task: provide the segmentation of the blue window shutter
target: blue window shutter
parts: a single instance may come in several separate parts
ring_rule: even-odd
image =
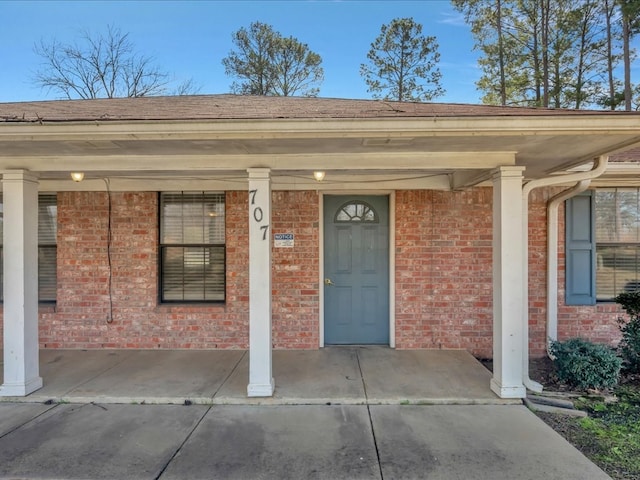
[[[594,196],[590,190],[566,200],[565,230],[566,234],[565,253],[566,268],[565,287],[566,293],[565,304],[570,305],[594,305],[596,301],[595,264],[595,224],[594,217],[595,209]]]

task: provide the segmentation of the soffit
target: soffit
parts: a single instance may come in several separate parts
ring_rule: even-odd
[[[194,174],[218,174],[241,171],[251,167],[268,167],[284,175],[288,172],[321,169],[349,172],[388,173],[393,170],[420,171],[446,175],[456,172],[472,172],[467,178],[500,165],[526,166],[525,178],[539,178],[640,143],[640,116],[601,114],[563,116],[556,114],[530,116],[364,119],[262,119],[187,121],[109,121],[0,124],[0,170],[21,168],[39,172],[42,178],[57,178],[60,173],[79,169],[111,177],[150,174],[175,176]]]

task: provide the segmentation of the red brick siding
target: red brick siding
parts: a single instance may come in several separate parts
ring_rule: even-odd
[[[529,240],[528,244],[529,252],[529,339],[530,353],[534,356],[543,356],[545,351],[547,334],[546,329],[546,279],[547,235],[546,229],[547,215],[547,201],[560,190],[544,189],[537,189],[530,193],[529,200]]]
[[[278,192],[273,193],[272,221],[273,225],[273,233],[294,233],[294,247],[274,248],[272,256],[273,267],[272,288],[273,292],[272,309],[273,344],[275,348],[295,348],[316,349],[319,345],[319,195],[314,191],[296,192]]]
[[[546,227],[547,221],[546,206],[548,201],[563,188],[534,190],[530,196],[529,207],[529,304],[530,350],[531,356],[544,356],[547,340],[546,321],[546,282],[547,236]],[[558,340],[564,340],[575,337],[580,337],[597,342],[615,344],[619,341],[620,335],[617,319],[621,312],[620,308],[614,303],[599,303],[594,306],[565,306],[565,278],[564,251],[565,243],[564,220],[564,205],[559,206],[558,250],[559,255],[558,290]]]
[[[482,188],[464,192],[414,191],[401,191],[396,193],[395,245],[396,265],[396,347],[401,348],[465,348],[480,356],[491,356],[492,334],[492,230],[491,189]]]
[[[492,229],[491,188],[480,188],[459,193],[425,191],[404,191],[396,193],[396,345],[400,348],[464,348],[479,356],[492,356],[492,292],[491,255]],[[544,356],[546,347],[546,295],[547,201],[562,189],[540,189],[531,193],[529,201],[529,343],[531,356]],[[620,311],[616,304],[577,307],[564,305],[564,210],[561,205],[559,219],[559,315],[559,340],[579,336],[593,341],[616,344],[620,336],[617,321]]]
[[[58,193],[58,286],[56,307],[40,307],[40,344],[47,348],[248,348],[248,194],[235,191],[226,193],[226,226],[227,296],[225,304],[194,305],[158,304],[158,193],[111,193],[111,259],[108,255],[109,198],[105,192]],[[274,347],[279,348],[318,348],[319,342],[319,262],[319,198],[317,192],[273,192],[273,233],[295,233],[295,248],[276,248],[273,253],[273,309]],[[111,266],[111,286],[109,290],[109,262]]]
[[[625,316],[622,310],[617,304],[606,302],[598,303],[594,306],[565,306],[565,264],[564,209],[562,205],[558,212],[561,226],[559,242],[558,305],[558,334],[559,340],[565,340],[569,338],[582,337],[596,342],[607,343],[614,345],[618,343],[621,337],[620,331],[617,321],[618,317]]]
[[[111,193],[111,299],[109,293],[109,258],[107,254],[109,214],[109,203],[107,193],[75,192],[58,193],[58,304],[40,307],[40,343],[49,348],[248,348],[248,194],[243,191],[226,192],[227,301],[223,304],[163,305],[158,303],[158,193]],[[404,191],[396,192],[396,272],[396,347],[401,348],[464,348],[479,356],[492,356],[492,189],[478,188],[466,192]],[[317,192],[273,192],[272,233],[295,233],[295,248],[273,248],[273,343],[276,348],[317,348],[319,341],[319,198]],[[530,197],[529,231],[530,353],[536,357],[544,354],[546,342],[546,202],[558,189],[535,190]],[[564,306],[564,210],[560,207],[559,339],[580,336],[596,341],[614,343],[620,338],[616,320],[620,313],[615,303],[581,307]]]
[[[109,290],[109,266],[108,243],[109,201],[106,193],[79,192],[58,194],[58,290],[55,311],[40,315],[40,344],[49,348],[246,348],[248,343],[248,279],[247,192],[228,192],[226,199],[227,251],[227,300],[226,304],[164,305],[158,303],[158,194],[152,192],[111,194],[111,286]]]

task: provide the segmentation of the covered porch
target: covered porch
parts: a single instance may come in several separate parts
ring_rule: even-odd
[[[157,296],[158,225],[150,224],[137,228],[139,255],[134,259],[141,272],[152,272],[144,303],[130,290],[141,282],[123,287],[118,298],[112,296],[110,244],[112,237],[111,195],[148,192],[195,191],[244,192],[236,204],[236,229],[225,231],[226,238],[239,238],[236,262],[224,266],[228,279],[249,278],[233,298],[217,307],[223,327],[234,328],[238,337],[222,348],[249,350],[210,353],[222,357],[241,355],[220,388],[207,397],[214,398],[233,382],[241,397],[270,397],[289,388],[288,372],[299,367],[295,355],[338,355],[340,348],[310,352],[273,351],[273,252],[272,221],[274,192],[318,192],[319,196],[341,193],[366,193],[389,196],[388,347],[398,347],[398,313],[402,307],[409,320],[422,309],[411,304],[421,293],[401,292],[397,277],[394,206],[396,192],[418,190],[457,192],[479,187],[491,187],[486,238],[491,275],[484,283],[492,296],[482,302],[490,312],[490,330],[494,372],[478,374],[488,398],[522,398],[530,384],[528,377],[527,195],[535,186],[561,184],[571,188],[579,178],[565,176],[573,167],[590,166],[593,161],[630,146],[640,142],[636,115],[462,105],[415,104],[319,99],[233,97],[235,96],[167,97],[78,102],[34,102],[0,105],[0,163],[4,207],[4,375],[0,396],[43,395],[58,382],[40,356],[69,355],[64,351],[39,351],[38,322],[38,195],[44,192],[105,193],[105,220],[80,254],[84,263],[96,262],[93,239],[104,239],[98,253],[109,262],[98,264],[102,284],[95,299],[83,302],[81,285],[65,297],[67,307],[78,299],[81,310],[93,302],[108,313],[99,319],[82,310],[77,317],[99,324],[94,331],[113,330],[113,306],[124,305],[120,320],[126,324],[132,311],[142,319],[168,309]],[[304,305],[314,314],[308,334],[319,341],[312,347],[324,348],[325,296],[321,214],[309,221],[314,243],[309,243],[317,275],[307,290],[313,301]],[[386,375],[367,376],[367,367],[377,373],[394,362],[361,362],[360,353],[378,350],[353,350],[363,390],[352,394],[356,402],[376,397],[366,384],[402,378],[413,363],[403,364]],[[424,374],[440,362],[423,361],[418,379],[388,390],[402,397],[414,385],[436,388],[438,377]],[[158,209],[155,197],[144,209],[127,211],[125,228],[141,217],[156,218]],[[70,317],[58,297],[50,328],[63,328]],[[317,384],[318,371],[290,377],[304,389]],[[169,390],[168,370],[155,367],[153,380]],[[95,219],[79,205],[72,211],[87,225]],[[352,367],[337,385],[358,384]],[[67,277],[75,275],[76,257],[67,258]],[[200,307],[202,326],[212,318],[211,311]],[[188,383],[194,370],[184,369],[177,377]],[[69,172],[84,173],[84,182],[71,182]],[[180,331],[181,326],[165,323],[162,331]],[[215,377],[215,360],[206,369],[207,378]],[[313,179],[315,170],[327,174],[323,183]],[[443,369],[443,386],[456,369]],[[123,271],[135,261],[131,256],[119,266]],[[445,307],[453,312],[459,305],[448,300]],[[162,358],[163,353],[145,352],[139,355]],[[444,343],[454,335],[442,327]],[[111,351],[90,352],[108,359]],[[76,242],[74,230],[68,232],[69,243]],[[397,356],[419,354],[387,350]],[[410,219],[418,226],[422,220],[419,214]],[[401,259],[412,264],[411,251]],[[430,396],[417,392],[417,402]],[[303,270],[309,266],[302,262],[295,267]],[[159,350],[171,348],[166,344],[157,344]],[[331,358],[318,362],[324,368]],[[235,304],[239,311],[226,312]],[[435,250],[438,238],[430,239]]]
[[[465,350],[400,350],[371,346],[367,347],[329,347],[313,351],[277,350],[273,352],[273,368],[277,372],[274,396],[267,398],[251,398],[246,396],[246,381],[249,369],[249,354],[246,350],[210,351],[176,350],[59,350],[44,349],[40,351],[40,371],[46,382],[43,388],[25,397],[5,397],[5,401],[42,402],[145,404],[202,404],[323,405],[327,404],[378,405],[500,404],[521,402],[498,398],[489,387],[491,373],[477,360]]]

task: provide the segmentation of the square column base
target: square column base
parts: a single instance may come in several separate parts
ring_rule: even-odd
[[[247,388],[247,393],[248,397],[272,397],[275,390],[275,382],[273,378],[272,378],[270,383],[266,384],[259,384],[257,383],[249,384]]]
[[[0,388],[0,397],[9,397],[26,396],[35,391],[43,387],[43,381],[41,377],[37,377],[32,379],[25,383],[21,382],[9,383],[11,382],[4,383]]]
[[[493,377],[490,382],[490,386],[491,390],[495,393],[501,398],[509,399],[510,398],[526,398],[526,388],[522,385],[507,387],[509,386],[503,386]]]

